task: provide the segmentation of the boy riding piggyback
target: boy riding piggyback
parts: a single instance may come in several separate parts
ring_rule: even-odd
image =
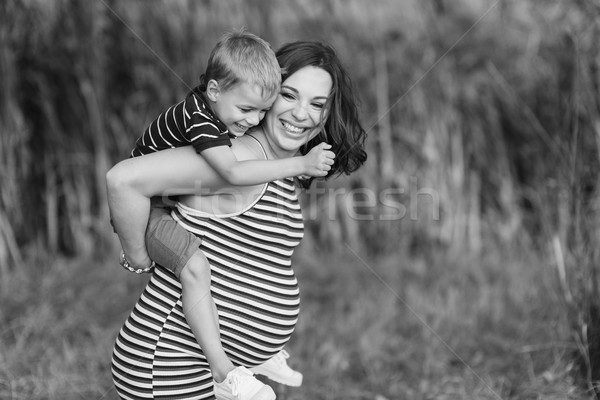
[[[232,140],[245,134],[260,122],[279,94],[281,73],[275,54],[265,41],[247,32],[225,34],[211,52],[205,73],[201,76],[199,85],[190,91],[184,100],[170,107],[156,118],[137,141],[130,156],[135,157],[167,149],[191,145],[227,183],[235,185],[256,185],[293,176],[323,177],[327,174],[334,162],[334,156],[328,144],[322,143],[303,156],[274,160],[238,160],[230,148]],[[156,263],[171,271],[179,278],[183,289],[182,301],[184,314],[207,359],[214,379],[217,398],[234,398],[231,393],[241,393],[240,399],[261,399],[271,388],[254,378],[252,372],[243,367],[235,367],[222,348],[219,332],[216,308],[210,292],[210,265],[200,249],[201,239],[179,226],[170,214],[170,210],[154,201],[145,230],[146,248],[134,248],[122,239],[121,265],[134,272],[149,272]],[[256,370],[277,381],[295,386],[301,385],[302,375],[286,366],[287,353],[283,352],[261,366]],[[114,227],[118,234],[120,229],[133,229],[122,225]]]

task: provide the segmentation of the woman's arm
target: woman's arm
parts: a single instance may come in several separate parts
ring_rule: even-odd
[[[108,200],[112,221],[121,243],[123,250],[133,267],[147,267],[150,263],[145,244],[145,232],[148,221],[151,197],[185,194],[194,194],[198,195],[212,193],[227,186],[223,179],[209,166],[204,159],[196,154],[192,147],[183,147],[124,160],[113,167],[106,175]]]

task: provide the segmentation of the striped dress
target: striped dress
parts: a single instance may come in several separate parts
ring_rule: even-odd
[[[255,203],[240,213],[220,216],[210,216],[179,205],[172,215],[185,229],[203,238],[201,248],[211,265],[211,292],[218,310],[222,343],[225,351],[234,364],[250,367],[263,363],[282,349],[293,332],[299,314],[299,294],[297,281],[291,265],[291,255],[303,236],[303,223],[293,179],[269,182]],[[113,379],[118,393],[124,399],[213,399],[213,380],[207,362],[183,314],[181,285],[172,273],[158,266],[132,312],[118,335],[113,353],[112,366]]]

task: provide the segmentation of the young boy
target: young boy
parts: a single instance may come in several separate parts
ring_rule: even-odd
[[[273,51],[265,41],[247,32],[225,34],[211,52],[205,74],[201,76],[201,83],[188,94],[185,100],[171,107],[160,115],[147,129],[137,142],[130,156],[138,156],[170,148],[191,145],[228,183],[236,185],[254,185],[292,176],[325,176],[333,163],[334,154],[327,150],[330,146],[323,143],[304,156],[280,160],[266,160],[238,161],[229,147],[232,138],[245,134],[248,129],[258,124],[277,97],[281,80],[281,72]],[[253,377],[251,372],[243,367],[235,367],[225,354],[220,341],[216,308],[210,293],[210,267],[206,258],[199,249],[200,239],[180,227],[170,216],[167,209],[155,206],[151,212],[146,232],[146,248],[134,249],[122,240],[121,266],[135,272],[147,272],[157,263],[169,269],[180,279],[183,290],[182,304],[185,316],[209,363],[215,382],[214,387],[218,398],[233,398],[231,393],[241,393],[241,399],[261,398],[261,394],[273,390]],[[283,351],[256,370],[279,382],[299,387],[303,376],[286,365],[287,352]]]

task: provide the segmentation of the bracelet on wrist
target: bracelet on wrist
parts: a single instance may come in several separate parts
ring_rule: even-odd
[[[155,266],[155,262],[153,260],[151,263],[148,267],[142,268],[135,268],[131,266],[125,255],[123,251],[122,250],[120,255],[119,262],[119,263],[122,267],[131,272],[133,272],[137,274],[146,273],[150,272]]]

